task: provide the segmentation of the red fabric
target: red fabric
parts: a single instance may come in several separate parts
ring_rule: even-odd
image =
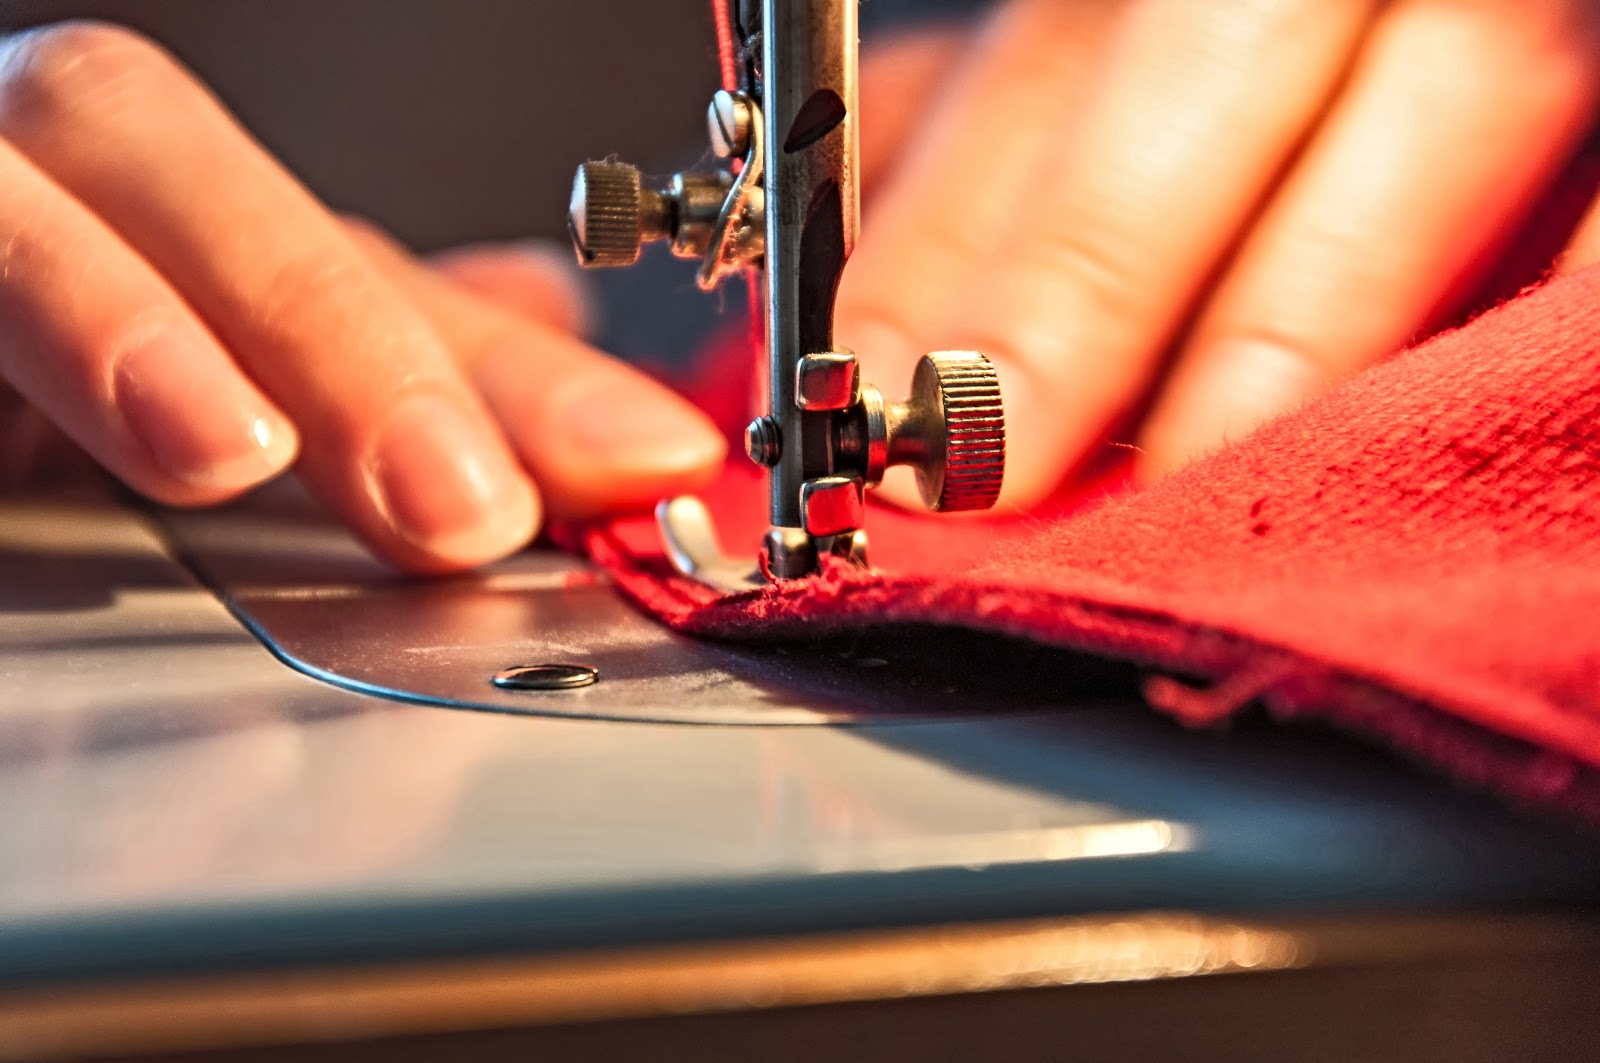
[[[648,520],[622,521],[585,531],[583,545],[639,604],[675,628],[696,634],[748,640],[804,639],[820,632],[898,622],[958,625],[1099,653],[1214,684],[1208,692],[1158,677],[1146,687],[1151,703],[1192,723],[1211,723],[1258,699],[1280,718],[1322,718],[1444,768],[1463,781],[1600,820],[1600,268],[1550,283],[1386,363],[1231,447],[1138,494],[1104,486],[1041,514],[983,521],[928,518],[876,507],[868,522],[876,573],[836,565],[817,578],[723,597],[670,571]],[[730,548],[753,550],[764,528],[764,484],[755,468],[739,462],[707,498]]]

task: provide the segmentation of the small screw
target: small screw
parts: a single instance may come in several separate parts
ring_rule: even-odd
[[[493,685],[502,689],[522,691],[552,691],[576,689],[593,685],[598,681],[599,673],[597,669],[589,666],[570,664],[514,665],[498,672],[492,678]]]
[[[742,156],[748,150],[752,120],[749,100],[741,95],[736,95],[725,90],[719,90],[714,95],[707,114],[708,132],[713,152],[721,159],[730,159]]]
[[[761,416],[752,421],[745,430],[745,443],[746,453],[753,462],[768,467],[777,466],[781,455],[781,427],[771,416]]]

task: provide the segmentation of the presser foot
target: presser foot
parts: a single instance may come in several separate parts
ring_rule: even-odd
[[[773,529],[768,533],[766,547],[767,571],[756,562],[735,559],[724,553],[709,510],[701,500],[692,496],[680,496],[660,502],[654,511],[668,558],[679,573],[724,593],[740,593],[765,586],[770,576],[773,581],[815,573],[819,554],[831,555],[863,569],[869,569],[867,534],[861,528],[815,540],[798,529]]]
[[[803,578],[820,572],[819,558],[830,556],[864,569],[869,569],[867,533],[858,527],[826,535],[814,536],[802,528],[773,527],[764,538],[763,553],[766,574],[774,581]]]
[[[701,500],[692,496],[680,496],[659,502],[654,513],[669,560],[679,573],[724,593],[741,593],[766,586],[767,581],[758,565],[750,559],[738,560],[724,553],[709,510]]]

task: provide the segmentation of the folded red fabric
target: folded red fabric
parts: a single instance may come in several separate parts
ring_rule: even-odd
[[[648,521],[622,521],[586,530],[583,543],[639,604],[679,630],[733,639],[798,639],[824,631],[905,622],[963,626],[1121,658],[1212,685],[1208,691],[1161,677],[1146,684],[1150,703],[1193,723],[1211,723],[1257,701],[1281,718],[1318,718],[1362,734],[1506,795],[1600,821],[1600,268],[1553,281],[1397,357],[1142,493],[1099,490],[1096,503],[995,520],[930,519],[880,508],[868,520],[876,572],[835,565],[818,577],[741,595],[722,596],[671,572]],[[752,549],[763,530],[764,483],[752,468],[736,464],[707,499],[728,542]]]

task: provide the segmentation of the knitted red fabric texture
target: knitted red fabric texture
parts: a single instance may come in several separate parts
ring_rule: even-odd
[[[680,631],[736,639],[779,640],[900,621],[963,626],[1116,657],[1213,685],[1208,692],[1162,677],[1146,684],[1151,703],[1192,723],[1210,723],[1256,701],[1281,718],[1318,718],[1368,736],[1505,795],[1600,820],[1600,268],[1549,283],[1381,365],[1215,455],[1139,493],[1100,491],[1097,503],[1006,520],[931,519],[878,508],[868,520],[876,573],[835,565],[821,576],[736,596],[721,596],[670,572],[648,521],[621,521],[585,532],[585,547],[640,605]],[[751,548],[764,528],[764,484],[754,470],[740,464],[707,497],[727,541]]]

